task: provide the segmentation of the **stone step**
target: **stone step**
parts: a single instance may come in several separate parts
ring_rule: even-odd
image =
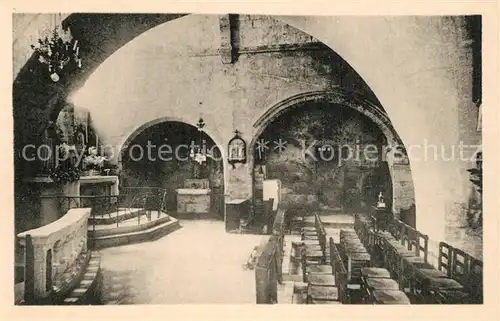
[[[92,226],[94,223],[98,225],[116,225],[116,221],[121,222],[137,216],[138,213],[145,210],[141,208],[123,208],[116,212],[117,211],[104,215],[100,216],[93,216],[89,217],[88,222],[88,226]]]
[[[91,258],[85,270],[81,280],[65,299],[61,302],[65,305],[73,305],[88,304],[87,300],[91,302],[97,299],[89,296],[89,291],[94,291],[96,286],[102,286],[97,279],[99,275],[101,259],[99,252],[92,251],[91,254]]]
[[[140,221],[135,217],[119,222],[118,226],[115,224],[108,224],[102,225],[88,226],[88,237],[99,237],[119,234],[136,232],[146,230],[152,227],[163,224],[172,218],[164,213],[162,213],[160,218],[157,218],[157,215],[152,216],[151,222],[149,221],[146,215],[142,215]]]
[[[98,237],[88,238],[88,242],[89,246],[98,249],[115,246],[125,245],[143,242],[153,241],[175,231],[181,227],[178,220],[174,218],[170,218],[170,220],[158,225],[151,227],[147,229],[133,232],[123,233],[116,234]]]

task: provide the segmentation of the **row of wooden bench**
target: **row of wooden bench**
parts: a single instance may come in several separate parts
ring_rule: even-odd
[[[303,247],[302,253],[303,281],[308,283],[307,296],[307,302],[311,304],[330,303],[328,304],[339,303],[350,304],[354,303],[389,304],[410,304],[406,295],[397,288],[397,282],[395,290],[391,279],[377,282],[370,282],[374,278],[383,279],[380,275],[374,272],[379,270],[371,268],[371,258],[364,246],[354,231],[341,230],[339,245],[334,243],[333,238],[329,238],[327,247],[327,236],[319,215],[314,215],[314,227],[302,227],[301,236]],[[388,282],[392,287],[387,287]],[[385,274],[389,275],[387,269]]]
[[[410,304],[410,301],[404,292],[400,291],[397,281],[391,280],[389,271],[384,268],[378,268],[374,266],[374,263],[370,254],[356,232],[352,230],[341,230],[339,246],[340,259],[345,263],[347,267],[348,281],[347,288],[349,295],[350,303],[357,304],[361,303],[370,304]]]
[[[387,220],[385,229],[381,229],[377,224],[377,220],[372,216],[356,215],[354,227],[357,235],[359,235],[361,243],[367,248],[371,256],[377,259],[383,267],[389,271],[391,276],[397,280],[399,289],[403,290],[417,302],[422,303],[439,304],[482,303],[482,262],[476,259],[459,249],[455,248],[444,242],[439,243],[439,250],[437,268],[429,262],[429,237],[395,218]]]

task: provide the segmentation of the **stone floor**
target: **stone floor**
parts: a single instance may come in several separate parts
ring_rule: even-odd
[[[255,303],[255,285],[254,270],[245,270],[244,265],[255,246],[260,244],[263,236],[230,234],[225,232],[223,220],[201,219],[199,220],[180,220],[182,228],[171,234],[156,241],[101,250],[102,260],[101,265],[103,272],[103,300],[105,304],[180,304],[184,303],[201,304],[217,303],[224,304],[236,304]]]

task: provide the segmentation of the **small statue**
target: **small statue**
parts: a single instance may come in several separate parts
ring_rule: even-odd
[[[380,192],[378,196],[377,208],[385,208],[386,206],[383,196],[382,192]]]

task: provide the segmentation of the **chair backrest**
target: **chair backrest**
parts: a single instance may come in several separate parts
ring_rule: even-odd
[[[323,252],[324,254],[326,250],[326,232],[324,228],[324,226],[318,214],[315,214],[315,227],[318,234],[318,240],[320,245]]]
[[[456,248],[453,248],[452,260],[451,277],[463,285],[466,285],[469,281],[469,267],[471,256],[461,250]]]
[[[345,291],[347,286],[348,276],[347,271],[343,262],[340,254],[332,238],[330,236],[329,240],[331,264],[332,268],[333,275],[335,279],[335,283],[338,288],[340,301],[342,301],[345,296]]]
[[[368,244],[369,232],[370,228],[369,224],[366,219],[366,217],[361,217],[361,215],[359,214],[355,214],[355,220],[354,229],[363,245],[367,246]]]
[[[469,278],[468,282],[467,287],[471,294],[474,299],[475,303],[483,303],[483,262],[473,257],[470,257],[469,268]]]
[[[446,272],[447,276],[451,278],[453,247],[448,244],[444,242],[440,242],[439,245],[438,264],[437,268],[439,271]]]
[[[397,240],[401,240],[403,243],[405,240],[405,227],[403,223],[398,220],[393,218],[387,224],[387,229]]]
[[[425,263],[429,262],[428,261],[428,247],[429,237],[406,224],[404,224],[406,228],[406,233],[408,237],[409,250],[414,250],[416,256],[423,258]]]

